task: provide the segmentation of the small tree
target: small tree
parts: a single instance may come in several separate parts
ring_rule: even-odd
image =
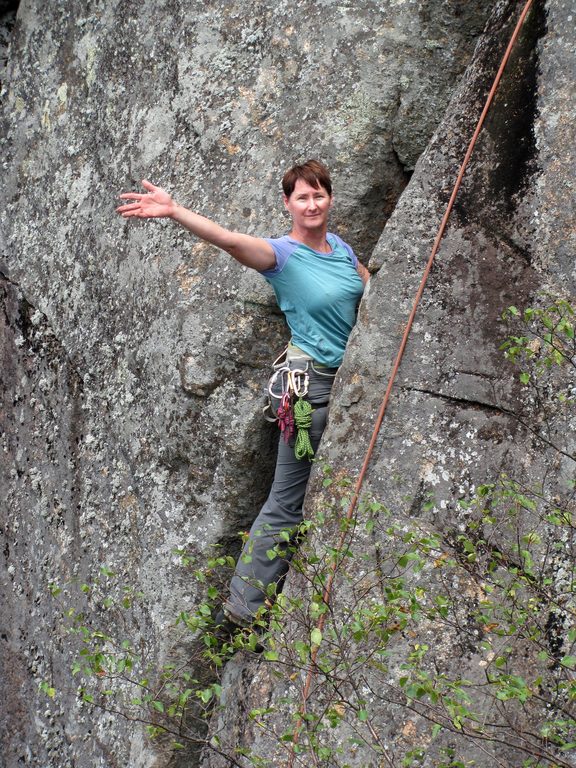
[[[348,506],[349,480],[335,477],[324,467],[324,501],[299,529],[282,532],[269,557],[290,557],[304,589],[278,594],[270,586],[267,607],[252,627],[223,642],[214,633],[212,616],[235,563],[219,550],[203,563],[181,551],[182,564],[205,589],[206,599],[192,612],[182,611],[174,621],[174,656],[161,665],[144,638],[145,596],[122,584],[105,568],[93,583],[78,585],[85,606],[70,609],[70,587],[52,587],[52,595],[61,601],[69,638],[77,644],[78,653],[72,669],[82,701],[145,724],[151,736],[169,738],[176,750],[190,744],[220,753],[225,765],[273,768],[280,760],[302,766],[431,766],[449,768],[472,765],[471,753],[514,754],[519,766],[573,767],[576,744],[576,508],[573,482],[558,487],[530,486],[508,476],[492,479],[459,504],[466,510],[466,529],[441,533],[408,517],[398,522],[380,501],[362,499],[354,519],[342,522],[341,509]],[[539,308],[505,310],[512,331],[501,347],[507,359],[517,367],[528,411],[536,414],[534,433],[573,468],[572,439],[564,427],[573,417],[576,389],[571,378],[576,360],[572,306],[563,299]],[[282,693],[248,709],[251,727],[277,746],[275,758],[266,758],[256,746],[235,744],[219,726],[222,669],[234,652],[257,653]],[[347,596],[335,612],[324,591],[329,573]],[[462,677],[460,665],[447,664],[446,657],[474,657],[473,673]],[[377,557],[368,554],[367,542],[376,542]],[[51,683],[43,683],[48,696],[58,695]],[[313,696],[308,695],[313,674]]]

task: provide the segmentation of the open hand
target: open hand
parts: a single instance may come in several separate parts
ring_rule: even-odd
[[[146,180],[142,180],[142,186],[148,191],[144,194],[132,192],[119,194],[119,199],[129,200],[134,201],[120,206],[115,210],[125,218],[133,217],[144,218],[171,217],[176,207],[176,203],[172,199],[170,195],[163,189],[154,185]]]

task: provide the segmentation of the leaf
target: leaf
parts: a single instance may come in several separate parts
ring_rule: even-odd
[[[212,696],[212,689],[208,688],[201,691],[198,691],[197,694],[201,701],[206,704],[211,700]]]
[[[316,628],[312,630],[311,635],[311,643],[314,645],[318,646],[321,644],[322,640],[322,633],[320,629]]]
[[[431,734],[433,739],[437,737],[438,735],[443,729],[442,725],[436,723],[433,728],[432,730],[432,734]]]
[[[56,689],[45,682],[40,683],[40,688],[44,694],[46,694],[49,698],[53,699],[55,697],[56,693]]]

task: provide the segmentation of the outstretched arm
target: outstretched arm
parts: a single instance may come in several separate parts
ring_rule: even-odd
[[[122,193],[120,199],[132,201],[118,207],[116,211],[126,218],[170,218],[183,226],[196,236],[224,250],[243,265],[260,271],[275,267],[275,256],[271,245],[263,239],[228,230],[208,219],[176,203],[166,191],[144,179],[142,183],[147,193]]]

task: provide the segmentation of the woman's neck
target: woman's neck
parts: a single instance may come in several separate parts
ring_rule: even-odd
[[[306,230],[303,232],[293,228],[289,234],[291,238],[305,245],[313,250],[323,253],[329,253],[332,249],[326,238],[327,231],[324,227],[321,231],[310,231]]]

